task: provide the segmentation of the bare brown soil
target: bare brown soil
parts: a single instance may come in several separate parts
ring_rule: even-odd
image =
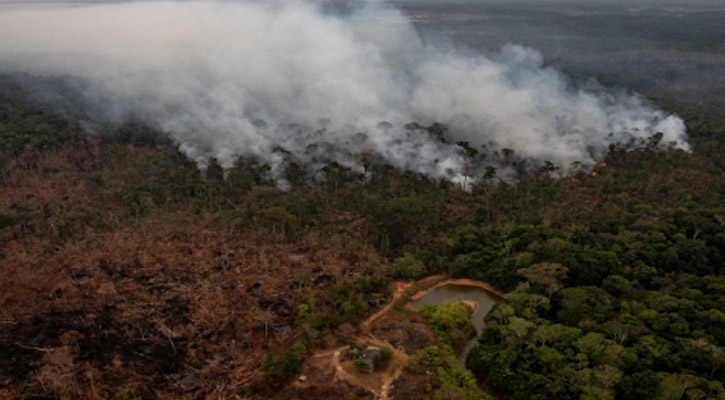
[[[365,331],[376,321],[381,317],[388,313],[394,305],[396,300],[400,299],[404,294],[406,290],[414,284],[411,282],[393,282],[393,295],[392,300],[388,302],[385,306],[369,317],[360,325]]]
[[[383,371],[371,373],[357,371],[349,360],[342,358],[347,346],[320,351],[309,358],[302,370],[303,382],[295,382],[293,386],[306,388],[329,386],[341,381],[370,393],[378,400],[415,398],[414,394],[418,392],[426,379],[407,372],[408,356],[434,342],[434,333],[426,321],[418,314],[406,314],[393,308],[398,301],[411,301],[419,298],[435,288],[448,284],[466,285],[480,287],[492,292],[496,296],[503,297],[503,292],[484,282],[462,279],[449,279],[443,276],[433,276],[418,282],[393,282],[393,297],[388,304],[372,315],[360,325],[362,334],[354,339],[358,344],[379,346],[388,344],[395,349],[394,357],[389,366]],[[466,305],[474,310],[479,306],[476,302],[466,301]]]
[[[259,395],[274,399],[277,389],[267,383],[261,367],[267,352],[284,349],[299,338],[294,322],[303,294],[315,293],[321,302],[328,301],[330,282],[352,284],[367,271],[367,265],[381,265],[377,255],[356,238],[358,228],[339,223],[347,238],[344,243],[333,233],[325,238],[303,234],[291,241],[285,234],[248,225],[231,228],[211,214],[200,214],[186,206],[133,215],[117,195],[124,183],[124,165],[134,165],[154,156],[158,150],[128,146],[109,147],[92,143],[42,154],[29,151],[9,162],[0,179],[0,213],[30,215],[30,219],[0,231],[0,249],[6,258],[0,261],[0,398],[48,398],[120,399],[132,393],[143,399],[192,399]],[[102,160],[111,156],[123,160],[117,169],[108,169]],[[105,185],[99,187],[88,180],[88,175],[98,171]],[[309,281],[298,280],[300,272],[309,273]]]
[[[252,396],[273,399],[313,399],[386,398],[397,381],[414,382],[404,372],[407,356],[432,342],[434,336],[424,319],[395,310],[394,305],[416,291],[419,284],[430,285],[446,278],[437,276],[414,283],[396,283],[392,289],[392,301],[357,327],[343,326],[333,333],[316,339],[301,373],[310,379],[279,388],[263,372],[262,363],[269,351],[282,351],[301,338],[294,319],[305,294],[314,294],[320,303],[331,302],[330,284],[354,285],[360,276],[378,273],[383,260],[367,244],[365,220],[344,215],[335,216],[325,236],[301,233],[292,238],[280,230],[228,223],[213,213],[200,213],[189,205],[133,211],[121,196],[141,164],[159,158],[160,149],[122,145],[108,146],[91,141],[45,153],[28,151],[10,160],[0,175],[0,214],[28,214],[29,218],[0,232],[0,300],[0,399],[31,398],[124,399],[132,394],[144,399],[241,398]],[[389,344],[397,349],[394,368],[377,378],[377,383],[358,384],[335,366],[335,351],[314,352],[315,346],[337,349],[351,338]],[[255,202],[273,203],[277,192],[261,188],[252,193]]]
[[[371,326],[376,326],[378,321],[386,318],[396,300],[400,298],[412,283],[400,282],[392,283],[393,291],[393,298],[382,308],[360,324],[361,333],[353,340],[362,345],[389,346],[394,348],[394,355],[384,370],[371,372],[360,372],[354,366],[351,360],[346,360],[343,356],[348,347],[346,346],[320,351],[312,355],[304,364],[299,379],[291,385],[295,388],[309,389],[334,386],[343,382],[366,393],[372,394],[375,399],[386,400],[390,398],[389,393],[394,381],[400,377],[408,363],[408,356],[405,351],[400,349],[388,342],[377,338],[371,331]],[[337,396],[343,396],[339,392]]]
[[[478,302],[471,300],[464,300],[463,303],[472,311],[470,312],[475,312],[479,306]]]

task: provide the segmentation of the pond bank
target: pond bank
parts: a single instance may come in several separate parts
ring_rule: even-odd
[[[340,385],[361,389],[369,393],[375,400],[388,400],[392,398],[391,392],[396,382],[423,397],[425,393],[420,391],[425,383],[429,383],[425,375],[412,374],[407,370],[409,357],[435,339],[434,334],[427,322],[420,314],[409,312],[418,308],[414,303],[435,305],[461,301],[471,309],[471,320],[474,326],[470,333],[474,339],[460,341],[466,343],[458,358],[460,367],[465,369],[465,357],[484,327],[483,319],[495,303],[503,299],[503,292],[484,282],[465,279],[454,279],[444,275],[438,275],[412,282],[392,282],[392,299],[383,307],[360,324],[358,334],[352,339],[360,345],[389,346],[394,349],[393,362],[386,370],[379,373],[365,373],[346,367],[342,356],[349,346],[318,351],[306,360],[301,372],[304,377],[297,380],[292,386],[298,390],[315,390],[321,387],[345,391]]]
[[[484,282],[461,279],[448,279],[437,283],[429,288],[418,292],[411,296],[409,303],[414,310],[426,306],[437,306],[460,301],[471,309],[470,320],[476,333],[465,344],[457,357],[460,365],[465,368],[465,361],[468,354],[475,345],[477,337],[481,335],[485,326],[485,317],[497,302],[502,300],[502,293],[498,291],[492,291],[492,286]]]
[[[494,295],[500,300],[505,297],[505,293],[499,289],[485,282],[464,278],[446,278],[443,276],[435,276],[443,279],[429,287],[421,290],[413,294],[408,298],[411,302],[419,299],[428,293],[442,286],[449,285],[470,286],[484,289]]]

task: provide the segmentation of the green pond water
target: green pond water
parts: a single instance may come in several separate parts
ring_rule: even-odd
[[[476,332],[476,338],[480,335],[485,326],[484,318],[490,311],[496,302],[496,297],[486,290],[482,288],[473,286],[454,284],[448,284],[435,288],[410,304],[415,308],[419,308],[425,305],[439,305],[453,302],[468,301],[476,302],[478,306],[471,316],[472,322]],[[459,362],[464,366],[466,357],[469,352],[474,347],[475,337],[466,344],[458,358]]]

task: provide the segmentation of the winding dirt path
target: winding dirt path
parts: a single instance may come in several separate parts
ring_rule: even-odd
[[[347,347],[345,346],[334,350],[332,362],[335,369],[335,379],[342,380],[352,385],[360,387],[373,393],[375,399],[382,400],[390,400],[389,393],[393,383],[403,372],[408,363],[408,356],[403,352],[396,349],[389,366],[386,371],[382,372],[380,380],[374,383],[368,382],[349,372],[345,368],[342,356],[343,352]],[[370,343],[379,346],[386,344],[384,342],[376,341]]]
[[[348,347],[344,346],[335,350],[334,352],[332,361],[335,368],[335,379],[343,380],[355,386],[361,387],[373,393],[376,399],[382,399],[383,396],[381,388],[376,387],[362,380],[346,371],[343,365],[342,356],[342,351]]]
[[[368,330],[371,324],[384,315],[392,308],[395,303],[404,293],[407,288],[412,286],[414,282],[394,282],[395,287],[393,293],[393,297],[385,306],[369,317],[361,324],[361,328],[366,331]]]
[[[366,381],[346,370],[342,356],[348,346],[343,346],[338,348],[325,350],[316,353],[310,358],[321,358],[330,357],[331,366],[334,370],[333,380],[340,380],[372,392],[376,400],[390,400],[389,392],[393,384],[402,374],[408,364],[408,355],[402,350],[394,349],[393,357],[387,370],[383,372],[379,381],[374,384]],[[363,333],[354,340],[377,346],[390,345],[376,337],[370,332],[370,325],[389,312],[396,302],[404,295],[406,290],[415,284],[414,282],[395,282],[393,297],[385,306],[362,322],[360,326]],[[479,287],[485,289],[497,297],[504,298],[504,293],[491,285],[484,282],[467,279],[444,279],[442,275],[426,279],[442,279],[430,287],[419,291],[410,296],[410,302],[418,299],[427,293],[441,286],[450,284]],[[475,310],[478,306],[476,302],[468,301],[467,305]]]
[[[380,400],[388,400],[391,398],[389,396],[390,390],[394,382],[401,376],[405,369],[408,364],[408,355],[401,351],[396,350],[396,354],[395,357],[400,357],[397,367],[394,368],[393,373],[388,376],[382,383],[381,391]],[[393,362],[396,362],[394,358]]]

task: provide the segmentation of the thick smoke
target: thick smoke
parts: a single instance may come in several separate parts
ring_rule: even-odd
[[[0,64],[4,70],[42,75],[71,75],[86,81],[82,94],[96,121],[119,123],[130,120],[141,121],[169,134],[184,153],[202,165],[212,156],[228,168],[241,156],[252,156],[270,165],[278,177],[289,160],[314,166],[333,161],[361,170],[360,153],[397,167],[457,182],[472,174],[471,164],[480,170],[494,159],[472,161],[457,141],[488,154],[508,147],[531,167],[548,161],[565,173],[573,164],[592,165],[607,152],[610,144],[647,138],[662,131],[663,143],[687,150],[683,120],[652,108],[639,97],[593,87],[575,89],[562,74],[544,65],[539,52],[510,44],[496,54],[483,55],[469,50],[424,43],[401,12],[372,2],[340,13],[310,2],[200,1],[192,2],[150,2],[94,5],[10,8],[0,10]],[[447,127],[444,141],[428,127],[437,121]]]

